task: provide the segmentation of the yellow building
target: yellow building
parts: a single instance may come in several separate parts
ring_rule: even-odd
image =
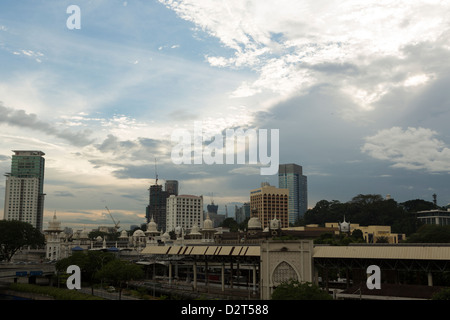
[[[368,243],[375,243],[383,241],[383,242],[387,241],[387,243],[399,243],[399,241],[407,239],[405,234],[397,234],[391,232],[391,227],[389,226],[372,225],[368,226],[361,226],[358,224],[353,223],[349,223],[349,227],[350,233],[358,229],[362,231],[364,240]],[[325,227],[330,228],[336,228],[335,234],[339,234],[339,223],[335,222],[325,223]]]
[[[251,190],[250,199],[250,206],[251,210],[256,210],[256,214],[262,224],[263,229],[268,227],[271,220],[278,219],[281,223],[281,228],[285,228],[289,226],[288,207],[288,200],[289,190],[268,185],[269,184],[262,184],[261,188]]]

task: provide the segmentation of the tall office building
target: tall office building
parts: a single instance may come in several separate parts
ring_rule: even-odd
[[[198,227],[202,227],[203,219],[203,196],[185,195],[170,195],[167,199],[167,223],[166,227],[168,232],[177,230],[177,228],[181,228],[185,230],[190,229],[194,226]]]
[[[156,185],[151,185],[149,189],[149,204],[146,208],[146,219],[148,224],[151,221],[152,217],[157,225],[159,231],[166,231],[167,208],[166,210],[167,201],[166,203],[167,198],[171,195],[178,195],[178,181],[174,180],[167,180],[165,184],[165,191],[163,191],[162,185],[158,185],[156,180]]]
[[[166,200],[170,195],[165,191],[163,191],[162,185],[151,185],[149,189],[149,204],[146,208],[146,219],[148,224],[151,220],[153,218],[158,227],[159,231],[166,231]]]
[[[257,216],[261,222],[263,229],[268,227],[271,220],[275,219],[275,218],[279,220],[282,228],[289,227],[288,214],[288,197],[289,189],[277,188],[266,183],[263,183],[259,189],[250,190],[250,207],[252,211],[255,210]]]
[[[165,191],[169,193],[169,195],[178,195],[178,181],[176,180],[166,180],[165,185]]]
[[[283,164],[279,166],[278,176],[279,180],[279,188],[285,188],[289,190],[289,223],[294,224],[298,219],[302,218],[308,207],[307,200],[307,177],[303,175],[302,166],[295,164]]]
[[[250,219],[250,203],[246,202],[248,203],[244,203],[241,207],[235,206],[235,218],[238,224],[239,224],[245,221],[245,219]]]
[[[38,151],[17,150],[12,157],[11,172],[5,174],[6,178],[5,200],[4,207],[4,218],[7,220],[17,220],[30,223],[37,229],[42,231],[43,223],[44,199],[45,195],[43,191],[44,183],[45,153]]]

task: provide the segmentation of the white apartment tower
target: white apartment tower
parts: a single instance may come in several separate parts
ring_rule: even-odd
[[[45,195],[43,191],[45,159],[42,157],[46,154],[40,151],[17,150],[12,152],[16,153],[12,157],[11,168],[11,172],[5,174],[6,180],[4,211],[4,220],[17,220],[29,223],[42,232],[44,200]]]
[[[171,195],[167,198],[166,215],[166,231],[173,231],[180,230],[180,228],[184,230],[190,229],[194,226],[200,227],[203,220],[203,196],[185,195]]]

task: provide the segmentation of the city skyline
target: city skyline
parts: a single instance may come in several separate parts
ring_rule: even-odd
[[[171,133],[176,129],[192,130],[195,122],[201,122],[208,133],[221,133],[230,128],[279,130],[279,164],[294,163],[303,166],[303,174],[308,177],[308,204],[310,208],[323,199],[345,202],[359,194],[390,194],[398,203],[416,198],[431,201],[436,193],[438,205],[450,204],[450,187],[447,182],[450,169],[449,94],[450,4],[437,1],[326,1],[206,1],[202,0],[92,1],[6,1],[0,4],[0,181],[0,218],[3,214],[6,174],[10,169],[12,150],[41,150],[46,154],[44,228],[55,212],[63,225],[77,227],[113,224],[105,206],[124,225],[144,223],[149,189],[158,174],[160,183],[170,180],[180,181],[179,194],[203,195],[205,205],[213,200],[223,214],[226,205],[248,202],[251,190],[266,182],[278,187],[278,175],[260,175],[260,166],[252,164],[176,165],[171,160]],[[80,8],[81,29],[68,29],[67,23],[71,16],[66,10],[73,4]]]

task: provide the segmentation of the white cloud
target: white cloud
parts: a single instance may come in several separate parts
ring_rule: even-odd
[[[413,170],[425,170],[431,172],[450,172],[450,148],[442,141],[436,138],[438,132],[425,128],[408,128],[404,130],[398,126],[393,128],[381,130],[376,134],[370,137],[365,138],[366,142],[361,150],[374,158],[391,162],[393,163],[392,167]]]
[[[354,100],[361,110],[370,111],[378,101],[398,86],[410,87],[424,84],[430,79],[422,71],[412,76],[406,72],[407,66],[402,67],[402,60],[405,56],[404,48],[409,45],[413,45],[424,42],[438,42],[442,48],[448,48],[448,40],[443,36],[449,29],[445,13],[450,11],[450,3],[436,0],[422,1],[373,0],[367,1],[346,0],[337,2],[327,1],[308,1],[286,0],[279,1],[235,0],[226,1],[196,0],[158,0],[186,20],[193,22],[198,28],[219,39],[225,47],[232,49],[233,54],[227,56],[221,55],[206,55],[207,61],[214,67],[250,68],[257,73],[258,78],[252,82],[245,80],[230,96],[234,98],[250,97],[268,91],[285,98],[304,93],[313,86],[322,82],[330,83]],[[348,63],[360,66],[359,76],[330,76],[310,67],[329,63],[342,65]],[[371,68],[371,64],[385,57],[395,57],[400,65],[392,66],[385,62],[378,64],[376,68]],[[391,76],[386,79],[386,71]]]
[[[411,76],[404,81],[404,86],[407,87],[412,86],[416,86],[424,84],[431,79],[430,78],[428,75],[422,74],[417,74],[419,75],[415,75]]]

